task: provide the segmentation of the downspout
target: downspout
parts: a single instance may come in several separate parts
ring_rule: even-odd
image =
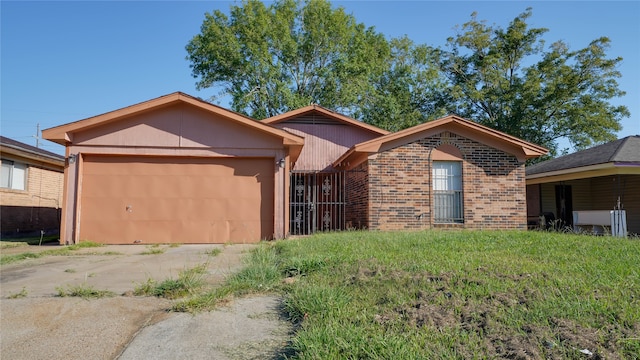
[[[73,244],[78,244],[80,241],[80,233],[81,211],[81,198],[83,175],[82,177],[83,165],[83,161],[84,159],[82,153],[77,153],[75,163],[76,176],[75,199],[74,215],[73,230]]]

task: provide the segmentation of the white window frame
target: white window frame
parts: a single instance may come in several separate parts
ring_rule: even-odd
[[[27,175],[28,168],[27,164],[5,159],[1,159],[0,181],[0,188],[14,190],[26,191]]]
[[[435,223],[464,223],[463,179],[462,168],[462,161],[433,161],[432,168],[433,210]]]

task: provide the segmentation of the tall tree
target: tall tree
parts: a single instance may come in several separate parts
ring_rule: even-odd
[[[201,33],[195,36],[186,46],[193,76],[199,79],[196,86],[200,89],[215,86],[223,86],[225,92],[231,95],[233,109],[259,119],[271,116],[312,103],[316,103],[349,114],[356,114],[360,104],[366,100],[373,89],[371,78],[379,76],[384,71],[389,51],[389,46],[384,36],[356,21],[354,17],[340,8],[333,8],[327,0],[310,0],[304,3],[296,0],[279,0],[268,6],[257,0],[244,0],[241,6],[232,6],[229,17],[217,10],[207,15],[201,27]]]
[[[478,21],[474,12],[470,21],[464,24],[457,36],[448,39],[448,49],[441,52],[441,69],[451,82],[450,94],[455,101],[452,110],[463,116],[507,133],[547,147],[556,154],[559,138],[568,139],[572,145],[579,149],[615,139],[615,132],[621,129],[620,120],[630,115],[626,106],[613,106],[608,101],[625,94],[618,87],[617,79],[622,75],[616,70],[621,58],[608,59],[606,53],[611,41],[605,37],[594,40],[586,48],[571,52],[567,45],[560,41],[554,43],[546,50],[542,36],[548,29],[528,27],[527,21],[533,13],[530,8],[513,20],[506,28],[487,26],[485,22]]]
[[[445,98],[446,80],[438,71],[437,58],[433,48],[426,45],[417,45],[405,36],[400,38],[390,40],[390,53],[385,71],[373,80],[374,91],[368,101],[361,103],[362,118],[367,122],[391,131],[398,131],[446,115],[447,98]]]

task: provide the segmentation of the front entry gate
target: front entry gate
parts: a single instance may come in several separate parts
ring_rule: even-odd
[[[345,195],[344,172],[318,173],[308,173],[292,172],[290,184],[290,231],[292,235],[303,235],[310,234],[320,231],[326,231],[345,230]]]

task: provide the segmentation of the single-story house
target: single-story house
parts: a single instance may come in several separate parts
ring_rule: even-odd
[[[68,243],[89,240],[106,243],[206,243],[253,242],[299,234],[355,228],[380,229],[424,229],[438,226],[493,229],[526,228],[524,161],[547,153],[546,149],[452,115],[396,133],[391,133],[313,104],[260,122],[182,93],[177,92],[101,115],[45,130],[43,136],[66,147],[65,190],[61,241]]]
[[[2,237],[9,237],[39,235],[42,230],[47,234],[57,234],[59,230],[62,204],[64,157],[54,153],[8,138],[0,136],[0,161],[1,165],[0,180],[0,227]]]
[[[527,210],[529,221],[532,226],[539,225],[539,217],[546,215],[547,221],[551,219],[563,226],[572,226],[574,211],[602,211],[625,210],[628,233],[640,234],[640,136],[636,135],[627,137],[530,166],[526,168],[527,200]]]

